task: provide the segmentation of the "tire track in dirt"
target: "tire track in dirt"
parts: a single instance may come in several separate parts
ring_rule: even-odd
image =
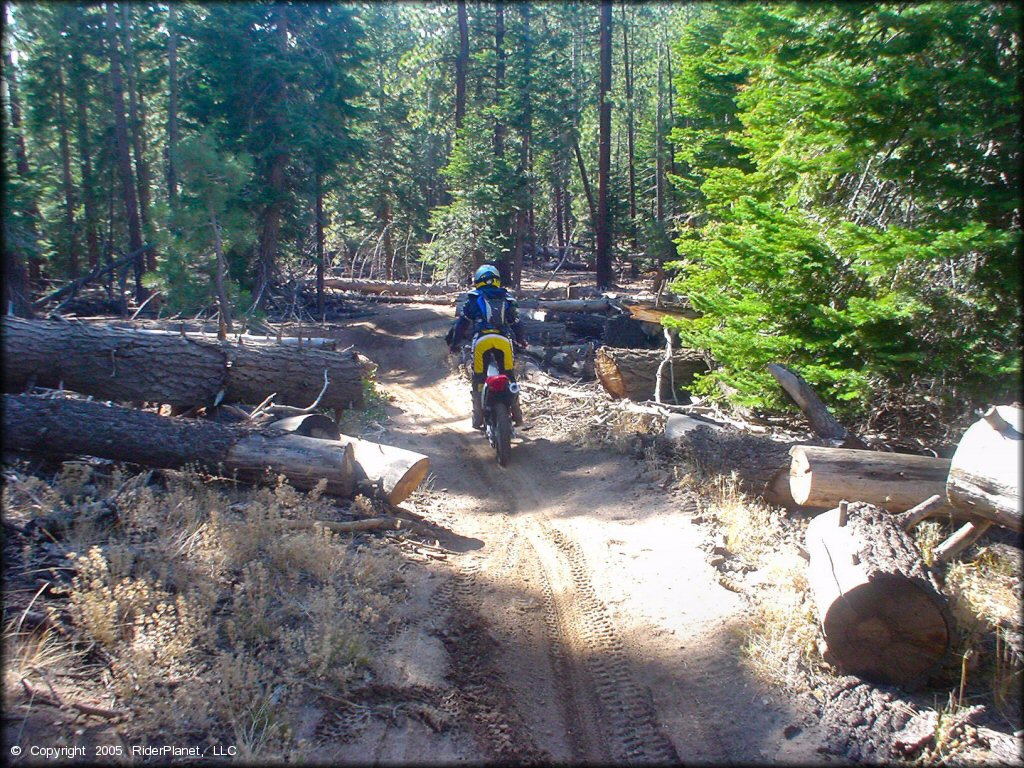
[[[546,469],[559,460],[552,449],[538,444],[514,447],[510,468],[498,469],[491,449],[479,434],[455,430],[446,425],[468,416],[468,396],[462,399],[442,355],[433,348],[441,341],[423,333],[383,345],[384,357],[403,373],[422,365],[444,367],[444,374],[422,389],[406,383],[407,375],[381,375],[387,389],[401,391],[400,403],[408,415],[431,420],[439,457],[466,457],[458,463],[459,476],[449,480],[464,493],[481,493],[479,505],[472,513],[472,533],[488,542],[483,551],[449,561],[453,576],[435,592],[435,606],[450,618],[440,636],[451,661],[450,680],[457,691],[457,708],[486,751],[500,761],[552,762],[552,754],[569,750],[573,762],[679,762],[678,754],[662,730],[649,693],[630,673],[629,661],[605,607],[593,588],[586,559],[576,542],[547,523],[552,512],[565,500],[566,492]],[[541,671],[533,670],[534,688],[516,691],[506,678],[506,654],[492,633],[503,617],[515,643],[516,620],[515,596],[539,591],[540,629],[550,662],[550,679]],[[561,716],[549,750],[536,742],[527,723],[551,694]],[[381,329],[409,328],[391,317],[380,320]],[[440,328],[448,320],[437,315],[425,325]],[[408,317],[422,318],[422,310]]]
[[[604,604],[599,600],[591,584],[586,559],[573,540],[538,519],[529,523],[529,540],[535,554],[542,566],[545,609],[552,658],[566,707],[566,719],[573,737],[574,759],[589,761],[611,758],[617,761],[663,763],[680,761],[675,748],[663,733],[648,692],[632,678],[626,656]]]

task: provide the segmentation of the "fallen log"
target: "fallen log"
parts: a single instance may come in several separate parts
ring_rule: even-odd
[[[574,345],[554,346],[542,346],[530,345],[523,353],[532,357],[544,365],[572,375],[578,375],[592,378],[594,374],[593,365],[594,348],[592,344],[578,344]]]
[[[104,399],[126,402],[149,401],[184,407],[230,402],[258,403],[274,392],[278,404],[306,406],[321,392],[325,369],[330,383],[319,405],[337,409],[359,406],[363,403],[363,381],[372,371],[370,363],[352,351],[336,352],[312,348],[300,349],[276,345],[249,345],[59,321],[29,321],[6,316],[3,320],[4,391],[22,391],[29,383],[52,388],[61,387]]]
[[[561,344],[567,340],[566,325],[562,323],[523,318],[521,323],[528,341],[535,344]]]
[[[1014,406],[998,406],[991,409],[965,432],[952,458],[945,489],[947,498],[954,508],[1018,532],[1022,532],[1021,493],[1021,454],[1024,436],[1024,410]]]
[[[336,424],[328,417],[317,414],[307,414],[273,422],[269,427],[293,432],[351,447],[355,464],[355,480],[357,488],[370,495],[380,496],[394,507],[405,500],[420,484],[429,472],[429,457],[406,449],[376,443],[340,434]]]
[[[645,400],[651,398],[655,390],[657,371],[665,356],[662,350],[623,349],[604,346],[597,350],[595,358],[595,372],[602,386],[613,398],[620,399]],[[703,355],[698,351],[682,349],[672,353],[670,371],[666,365],[665,381],[674,381],[677,391],[684,391],[692,382],[696,374],[707,371]]]
[[[614,306],[606,296],[594,299],[561,299],[557,300],[547,299],[522,299],[517,302],[521,308],[537,309],[552,312],[577,313],[598,313],[607,312]]]
[[[377,517],[343,522],[339,521],[313,520],[286,520],[282,521],[284,528],[292,530],[310,530],[321,528],[337,533],[352,533],[376,530],[397,530],[401,528],[401,519],[393,517]]]
[[[291,336],[283,336],[279,337],[247,334],[228,334],[227,341],[241,345],[260,346],[267,346],[280,345],[300,348],[305,347],[314,347],[327,351],[333,351],[337,349],[338,343],[336,339],[317,337]],[[204,341],[214,342],[218,341],[216,333],[185,331],[184,337]],[[181,332],[167,329],[145,328],[137,328],[134,332],[158,335],[183,336]],[[108,327],[125,328],[130,327],[113,321]]]
[[[433,283],[413,283],[386,281],[336,278],[326,278],[323,287],[356,292],[378,294],[386,294],[407,296],[430,295],[438,295],[454,293],[461,289],[457,286],[452,286]]]
[[[153,247],[147,244],[115,262],[104,266],[97,265],[87,274],[82,277],[72,281],[59,289],[33,302],[33,309],[39,309],[48,302],[54,301],[69,293],[73,294],[86,285],[132,262],[143,253]]]
[[[847,448],[867,448],[865,444],[834,418],[817,394],[802,377],[782,365],[773,363],[768,365],[767,369],[804,414],[816,434],[826,439],[833,440]]]
[[[5,451],[22,451],[55,458],[83,455],[162,468],[180,468],[187,464],[195,464],[249,481],[258,481],[269,472],[272,476],[283,475],[297,488],[309,489],[326,480],[326,492],[339,496],[351,496],[357,476],[353,446],[275,430],[242,429],[212,422],[164,417],[149,412],[96,402],[61,398],[53,399],[22,395],[4,395],[2,444]]]
[[[906,511],[935,494],[943,494],[951,460],[924,456],[852,449],[796,445],[790,449],[791,461],[789,479],[791,494],[797,504],[812,507],[831,507],[845,499],[854,499],[882,506],[892,513]]]
[[[942,661],[950,645],[950,622],[948,609],[915,544],[888,512],[871,504],[842,502],[838,507],[815,517],[808,526],[805,545],[809,555],[808,578],[827,646],[829,660],[844,673],[852,674],[874,683],[890,683],[910,687],[920,684]]]

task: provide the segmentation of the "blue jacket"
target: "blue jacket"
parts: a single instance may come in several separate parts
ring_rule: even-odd
[[[488,286],[469,291],[466,301],[462,307],[458,318],[446,336],[446,341],[451,347],[468,336],[474,336],[485,331],[497,331],[525,346],[526,338],[518,314],[518,307],[514,297],[505,288]]]

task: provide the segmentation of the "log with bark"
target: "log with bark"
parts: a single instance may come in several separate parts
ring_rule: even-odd
[[[839,506],[812,519],[805,536],[809,555],[808,578],[826,641],[829,660],[845,673],[853,674],[874,683],[891,683],[914,688],[942,663],[950,645],[950,620],[948,609],[915,543],[888,512],[871,504],[842,502]]]
[[[577,313],[605,313],[612,309],[613,303],[606,297],[591,299],[578,299],[574,300],[564,299],[555,300],[549,299],[521,299],[518,303],[521,308],[536,309],[552,312]]]
[[[351,496],[357,477],[353,446],[284,432],[278,429],[232,427],[212,422],[163,417],[149,412],[91,401],[62,398],[44,398],[27,395],[4,395],[2,444],[5,451],[22,451],[54,458],[83,455],[162,468],[179,468],[193,463],[249,481],[282,475],[298,488],[309,489],[326,480],[326,492],[339,496]]]
[[[326,288],[364,293],[400,295],[404,296],[433,295],[433,296],[454,293],[460,290],[459,286],[444,285],[432,283],[412,283],[388,281],[333,278],[328,278],[323,281]]]
[[[181,324],[164,322],[160,327],[152,323],[144,324],[131,321],[122,321],[103,318],[97,322],[95,318],[75,318],[79,322],[86,321],[99,326],[132,330],[142,333],[170,335],[214,342],[218,340],[218,330],[208,330],[197,324]],[[326,350],[334,351],[347,345],[339,344],[337,339],[299,335],[291,336],[242,333],[232,333],[227,335],[226,340],[243,345],[280,345],[298,347],[316,347]]]
[[[609,347],[636,349],[649,348],[656,343],[652,340],[652,334],[647,333],[644,328],[645,324],[625,315],[612,315],[607,318],[604,324],[601,335],[605,345]],[[656,345],[660,346],[662,337],[660,326],[654,335],[657,339]]]
[[[971,426],[960,441],[952,458],[945,490],[949,501],[956,509],[1018,532],[1022,531],[1021,492],[1021,454],[1024,436],[1024,410],[1015,406],[998,406],[990,409],[983,418]]]
[[[148,333],[62,321],[28,321],[10,317],[3,319],[4,391],[20,391],[30,384],[54,388],[61,387],[100,398],[125,402],[156,402],[185,407],[232,402],[259,403],[274,392],[277,403],[305,407],[320,394],[326,369],[330,383],[319,405],[337,409],[361,406],[363,399],[363,382],[371,373],[373,365],[353,351],[341,352],[270,345],[246,345],[165,334]]]
[[[790,451],[791,461],[789,481],[792,498],[800,505],[823,508],[833,506],[843,499],[862,501],[885,507],[890,512],[902,512],[908,510],[936,493],[943,494],[951,460],[932,457],[852,449],[796,445]]]
[[[785,392],[805,415],[812,428],[817,435],[835,442],[836,447],[855,448],[867,448],[866,444],[854,435],[833,416],[817,394],[802,377],[782,365],[773,363],[768,365],[767,369],[778,382]]]
[[[379,496],[394,506],[405,500],[420,484],[429,472],[429,458],[425,455],[397,447],[380,444],[341,434],[333,421],[319,413],[292,417],[272,423],[271,427],[334,442],[352,447],[355,464],[357,489],[371,495]]]
[[[665,356],[663,350],[622,349],[604,346],[598,349],[595,358],[595,369],[597,377],[604,388],[613,398],[620,399],[645,400],[654,397],[657,371]],[[692,382],[696,374],[708,371],[703,355],[697,351],[683,349],[673,352],[671,359],[671,371],[665,370],[665,381],[673,380],[677,391],[684,391]]]
[[[534,345],[528,346],[524,353],[532,357],[544,366],[552,368],[573,375],[581,376],[592,379],[594,375],[594,369],[593,365],[594,351],[593,344],[577,344],[558,346],[540,346]]]
[[[566,325],[562,323],[528,319],[522,319],[521,323],[526,336],[529,343],[538,344],[561,344],[567,340]]]

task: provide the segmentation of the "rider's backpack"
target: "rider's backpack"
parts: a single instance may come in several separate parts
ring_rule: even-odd
[[[504,293],[489,292],[479,291],[476,297],[476,303],[481,315],[478,324],[478,330],[493,330],[504,333],[507,324],[506,315],[507,300]]]

